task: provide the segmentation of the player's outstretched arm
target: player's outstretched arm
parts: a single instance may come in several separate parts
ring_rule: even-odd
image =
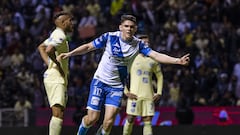
[[[153,51],[150,52],[149,56],[157,61],[161,63],[170,64],[175,64],[184,65],[188,65],[190,61],[190,57],[189,59],[190,54],[189,53],[184,55],[185,56],[179,57],[181,58],[173,57],[172,57],[168,55],[161,53],[157,52],[153,50]]]
[[[73,56],[77,55],[81,55],[87,53],[96,49],[91,41],[90,43],[84,44],[67,53],[61,53],[58,57],[57,59],[63,59]]]

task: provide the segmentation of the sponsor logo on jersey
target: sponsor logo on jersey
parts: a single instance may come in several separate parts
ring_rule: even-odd
[[[123,95],[123,92],[121,91],[116,92],[112,91],[111,93],[111,97],[117,96],[120,97]]]
[[[134,112],[135,112],[136,102],[132,102],[131,105],[131,110],[129,111]]]

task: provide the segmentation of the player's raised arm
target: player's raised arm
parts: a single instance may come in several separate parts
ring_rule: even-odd
[[[91,42],[84,44],[67,53],[61,53],[58,57],[58,59],[63,59],[73,56],[77,55],[81,55],[87,53],[96,49],[93,44],[94,43]]]
[[[179,57],[181,58],[174,57],[161,53],[157,52],[153,50],[153,51],[150,52],[149,56],[157,61],[161,63],[170,64],[175,64],[184,65],[188,65],[190,61],[190,57],[189,59],[190,54],[189,53],[184,55],[185,56]]]

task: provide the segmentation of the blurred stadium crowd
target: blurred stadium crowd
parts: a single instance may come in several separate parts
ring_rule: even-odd
[[[138,33],[146,33],[150,35],[151,41],[151,47],[161,52],[174,56],[180,56],[188,52],[191,54],[191,61],[189,67],[183,67],[175,65],[161,65],[164,76],[164,82],[163,95],[161,99],[156,105],[163,106],[176,106],[179,100],[186,99],[187,104],[191,106],[235,106],[240,105],[240,0],[0,0],[0,9],[0,108],[13,107],[20,97],[24,97],[31,103],[33,107],[43,107],[48,106],[42,80],[42,75],[46,67],[43,63],[36,46],[45,39],[53,28],[52,17],[56,12],[62,10],[71,12],[74,16],[75,30],[69,37],[70,47],[72,49],[83,43],[90,41],[95,37],[107,31],[118,30],[119,19],[120,15],[128,13],[135,15],[138,21]],[[69,97],[68,107],[75,107],[80,108],[86,105],[90,81],[96,68],[101,55],[102,49],[88,54],[74,57],[70,59],[70,77],[68,93]],[[83,29],[87,30],[82,34]]]

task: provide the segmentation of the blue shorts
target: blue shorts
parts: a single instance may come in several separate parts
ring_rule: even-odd
[[[115,88],[111,87],[108,85],[96,79],[93,79],[91,83],[89,96],[87,105],[87,109],[89,109],[97,111],[101,111],[101,108],[103,107],[103,103],[104,104],[108,106],[113,106],[117,108],[121,106],[121,102],[123,94],[123,88]]]

